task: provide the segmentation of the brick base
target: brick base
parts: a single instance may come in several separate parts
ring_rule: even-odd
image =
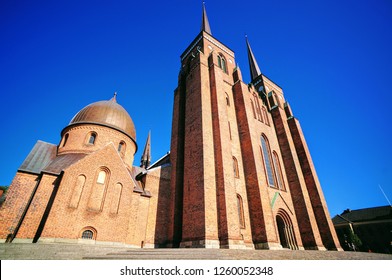
[[[261,249],[276,250],[280,250],[284,248],[281,245],[281,244],[273,242],[266,242],[264,243],[258,243],[254,244],[256,250],[257,249]]]
[[[205,239],[207,240],[199,240],[185,241],[180,243],[180,248],[214,248],[218,249],[220,248],[220,244],[219,240],[211,240]]]

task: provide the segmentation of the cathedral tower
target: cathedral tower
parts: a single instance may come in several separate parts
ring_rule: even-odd
[[[234,52],[212,35],[204,4],[203,3],[201,31],[181,56],[181,68],[178,79],[178,86],[174,93],[174,101],[171,152],[171,216],[174,222],[168,233],[170,245],[176,247],[237,248],[274,249],[285,247],[292,249],[340,249],[336,238],[308,150],[297,120],[293,118],[281,88],[261,72],[247,38],[246,41],[252,82],[248,85],[242,81],[241,71],[236,65]]]

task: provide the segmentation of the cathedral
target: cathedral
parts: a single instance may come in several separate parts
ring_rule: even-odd
[[[243,82],[241,71],[236,65],[233,51],[212,35],[205,8],[203,4],[201,30],[180,56],[181,66],[174,95],[170,152],[155,162],[151,162],[149,135],[140,163],[135,163],[134,155],[137,149],[136,130],[130,115],[117,101],[116,93],[110,100],[94,102],[81,109],[61,132],[61,141],[57,144],[38,141],[19,168],[8,190],[6,199],[0,208],[0,241],[19,243],[82,243],[116,245],[134,248],[197,248],[323,250],[341,250],[327,207],[314,165],[298,120],[294,116],[281,88],[261,72],[247,38],[246,41],[251,77],[251,82]]]

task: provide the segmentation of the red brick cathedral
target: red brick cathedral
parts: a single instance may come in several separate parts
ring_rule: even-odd
[[[175,90],[170,152],[155,163],[150,162],[150,136],[146,142],[140,166],[134,166],[134,155],[137,149],[135,126],[129,114],[116,100],[116,94],[111,100],[92,103],[79,111],[61,133],[61,142],[57,145],[38,141],[18,170],[0,210],[0,241],[5,242],[53,242],[108,244],[135,247],[183,247],[253,249],[292,249],[341,250],[303,133],[279,86],[261,73],[248,41],[247,46],[252,83],[244,83],[232,51],[212,35],[204,5],[201,30],[181,56],[181,68],[178,78],[178,86]]]

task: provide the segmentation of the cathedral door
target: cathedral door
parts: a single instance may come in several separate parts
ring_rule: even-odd
[[[279,235],[280,242],[282,247],[285,248],[289,248],[287,240],[286,230],[286,226],[284,221],[281,216],[277,216],[276,219]]]

